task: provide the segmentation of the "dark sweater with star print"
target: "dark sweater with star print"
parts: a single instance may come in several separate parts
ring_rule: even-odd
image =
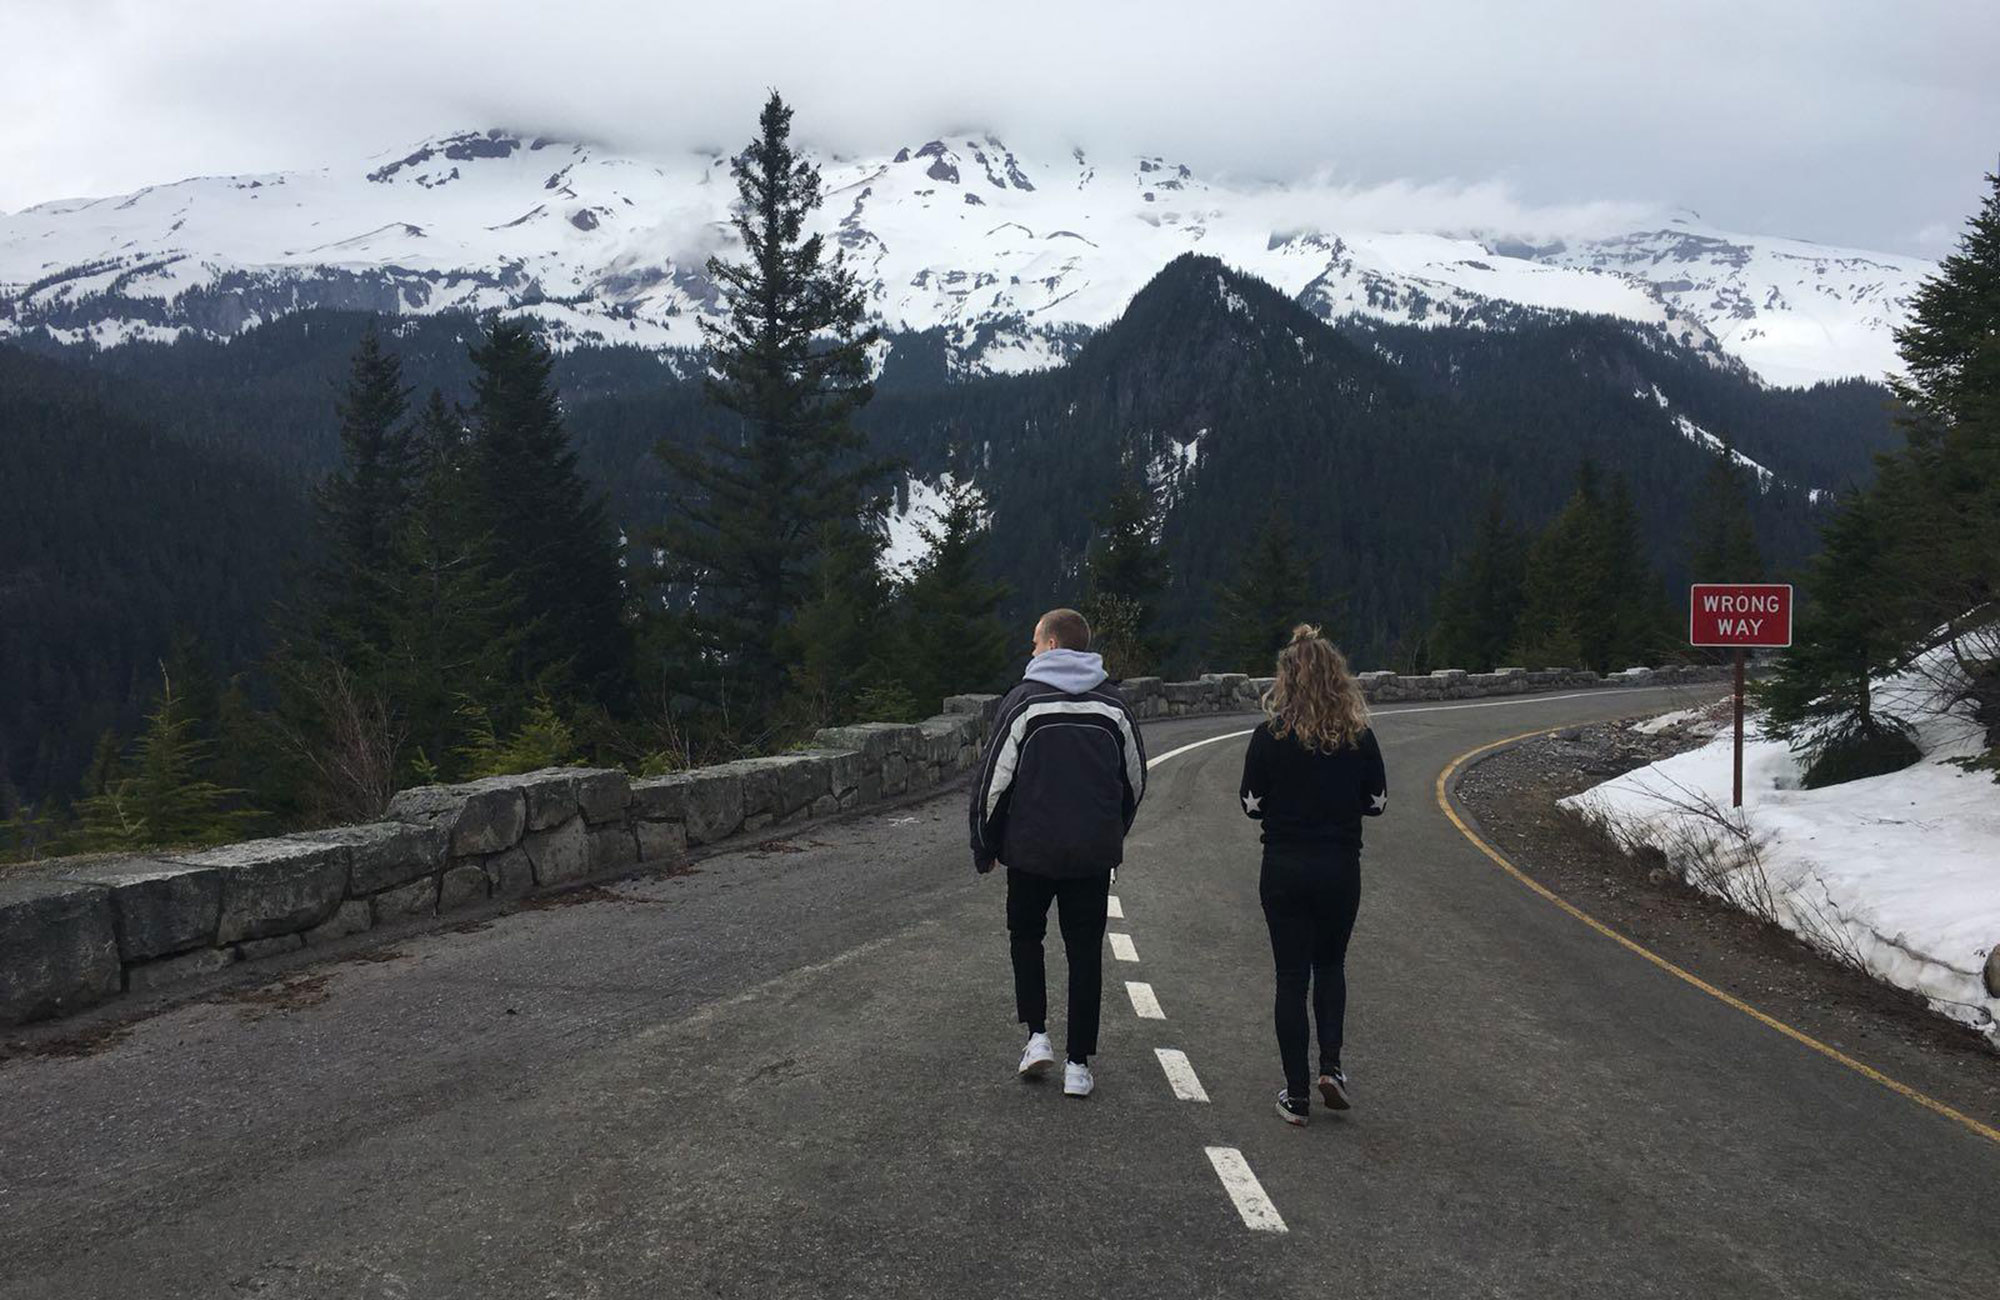
[[[1361,818],[1382,815],[1387,805],[1386,773],[1379,745],[1371,730],[1365,729],[1354,745],[1328,754],[1309,750],[1294,737],[1274,738],[1268,720],[1253,731],[1245,758],[1240,796],[1245,813],[1262,823],[1261,841],[1267,845],[1323,845],[1359,849],[1362,843]]]

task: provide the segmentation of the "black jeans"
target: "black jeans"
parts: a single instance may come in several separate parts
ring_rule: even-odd
[[[1307,995],[1309,984],[1319,1037],[1321,1072],[1330,1072],[1340,1064],[1346,996],[1344,959],[1358,910],[1360,891],[1359,849],[1332,845],[1267,845],[1265,849],[1259,891],[1270,934],[1276,977],[1274,1021],[1289,1092],[1296,1097],[1306,1096],[1308,1049]]]
[[[1085,1065],[1097,1048],[1102,984],[1102,949],[1106,927],[1110,873],[1075,879],[1054,879],[1010,868],[1008,872],[1007,916],[1018,1017],[1033,1033],[1046,1031],[1047,999],[1043,945],[1050,902],[1055,901],[1069,969],[1069,991],[1066,1053],[1069,1060]]]

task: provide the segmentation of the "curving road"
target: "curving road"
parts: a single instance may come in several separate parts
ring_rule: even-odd
[[[1270,1114],[1278,1081],[1252,826],[1235,811],[1240,739],[1177,748],[1248,727],[1249,718],[1183,720],[1149,727],[1154,782],[1116,891],[1136,961],[1110,960],[1098,1094],[1082,1104],[1016,1080],[1000,880],[970,875],[958,792],[710,858],[690,877],[647,880],[453,931],[384,941],[360,959],[305,970],[286,993],[199,1002],[150,1017],[91,1055],[0,1063],[0,1297],[165,1297],[1006,1296],[1984,1296],[2000,1293],[2000,1146],[1779,1035],[1606,941],[1495,869],[1438,810],[1432,783],[1455,755],[1522,730],[1669,707],[1668,692],[1621,692],[1382,711],[1393,804],[1368,830],[1363,908],[1352,955],[1349,1065],[1359,1109],[1294,1131]],[[1148,985],[1162,1018],[1140,1017],[1125,982]]]

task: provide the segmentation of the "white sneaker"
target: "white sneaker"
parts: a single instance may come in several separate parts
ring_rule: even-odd
[[[1055,1061],[1055,1056],[1049,1037],[1045,1032],[1031,1035],[1021,1057],[1018,1073],[1023,1077],[1038,1077],[1047,1072]]]
[[[1094,1088],[1094,1078],[1088,1066],[1065,1061],[1064,1087],[1063,1091],[1065,1096],[1082,1099],[1089,1096]]]

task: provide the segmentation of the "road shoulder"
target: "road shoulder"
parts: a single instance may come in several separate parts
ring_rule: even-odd
[[[1991,1127],[2000,1127],[2000,1060],[1978,1034],[1930,1011],[1919,998],[1826,958],[1781,928],[1726,906],[1649,863],[1620,852],[1608,839],[1556,805],[1560,799],[1672,752],[1673,738],[1640,736],[1623,724],[1603,723],[1544,732],[1480,756],[1460,767],[1448,794],[1461,816],[1518,869],[1562,899],[1691,974],[1803,1033]]]

